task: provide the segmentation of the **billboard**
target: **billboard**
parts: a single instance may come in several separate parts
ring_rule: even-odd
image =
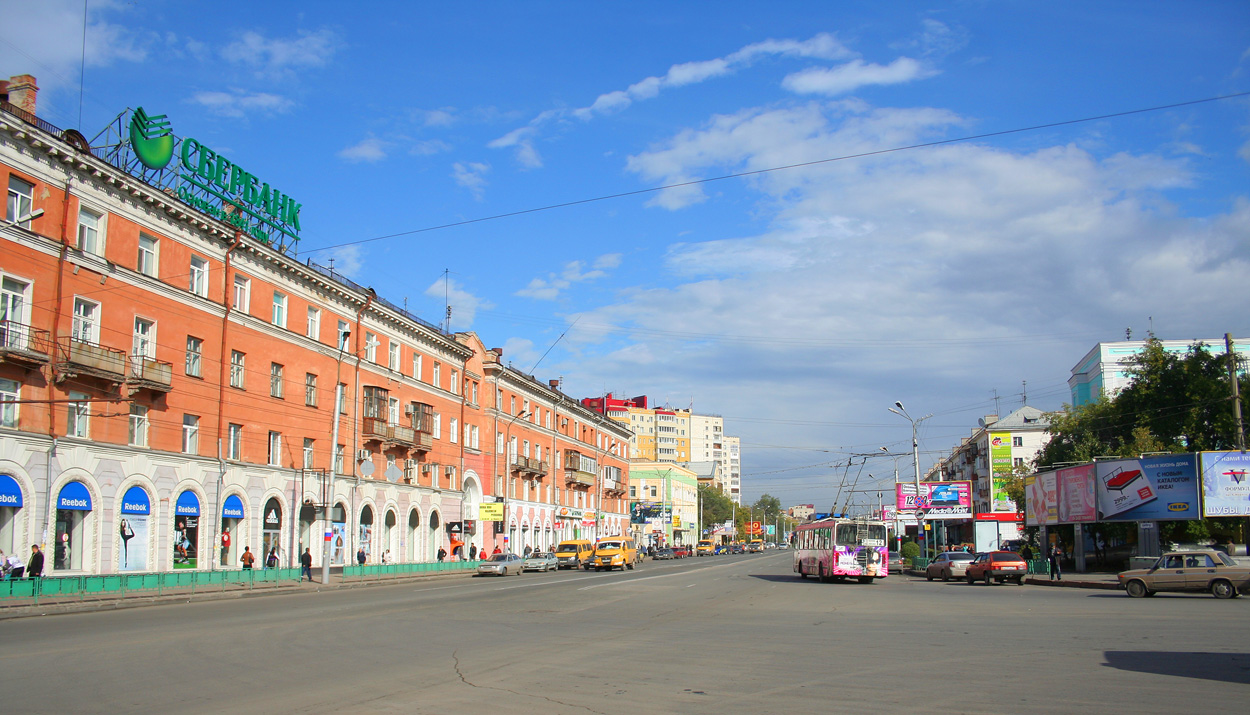
[[[921,508],[927,520],[972,518],[971,482],[920,482],[922,501]],[[899,483],[896,487],[896,507],[899,512],[912,512],[916,509],[915,484]]]
[[[1057,523],[1094,522],[1097,517],[1095,481],[1095,471],[1093,463],[1059,470],[1055,473],[1057,493]]]
[[[1200,455],[1202,474],[1202,488],[1204,511],[1204,516],[1250,516],[1250,479],[1246,479],[1250,471],[1250,453],[1232,451],[1230,452],[1204,452]]]
[[[1197,455],[1191,454],[1175,454],[1126,460],[1101,461],[1094,464],[1096,476],[1095,483],[1098,515],[1100,521],[1132,521],[1187,520],[1200,518],[1198,495]]]
[[[990,491],[989,499],[992,512],[1017,512],[1018,508],[1007,495],[1006,488],[1006,483],[1013,471],[1012,444],[1012,435],[1007,432],[992,432],[990,436],[990,452],[991,468]]]
[[[1055,471],[1031,474],[1025,478],[1026,524],[1030,526],[1052,525],[1058,523],[1058,477]]]

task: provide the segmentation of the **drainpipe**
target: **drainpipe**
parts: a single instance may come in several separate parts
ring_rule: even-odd
[[[39,537],[41,550],[46,550],[48,525],[54,523],[51,494],[52,482],[52,459],[56,456],[57,440],[54,412],[55,401],[51,387],[56,383],[55,355],[59,349],[59,328],[63,307],[64,267],[66,263],[69,244],[68,221],[72,176],[67,166],[62,203],[62,214],[59,258],[55,286],[55,303],[51,328],[51,349],[54,355],[53,364],[50,370],[52,379],[47,391],[48,419],[48,435],[51,439],[51,445],[47,453],[45,476],[45,503],[46,515],[44,524]]]
[[[223,303],[225,310],[223,315],[219,356],[219,374],[217,416],[217,436],[219,471],[215,500],[220,503],[220,495],[227,468],[223,454],[224,414],[225,393],[228,376],[229,362],[227,358],[227,341],[230,313],[233,308],[232,274],[231,270],[233,253],[242,245],[242,232],[236,228],[235,234],[228,247],[224,258],[223,275]],[[213,517],[211,549],[208,561],[210,570],[214,569],[215,560],[220,558],[219,546],[221,522],[218,502],[215,508],[219,511]]]

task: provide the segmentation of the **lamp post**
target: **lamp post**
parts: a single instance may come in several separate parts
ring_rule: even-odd
[[[330,584],[330,575],[332,544],[331,510],[334,497],[334,484],[338,469],[338,443],[343,395],[343,386],[341,382],[341,369],[343,356],[347,341],[351,334],[351,330],[344,330],[339,334],[335,392],[333,416],[330,468],[328,478],[330,483],[326,496],[327,500],[322,506],[322,515],[327,538],[323,543],[323,552],[321,582],[324,586]],[[343,458],[346,463],[346,454]]]
[[[11,221],[4,221],[3,224],[5,227],[20,226],[21,224],[28,223],[34,219],[42,216],[45,212],[43,208],[39,208],[17,216]]]
[[[918,534],[918,539],[923,537],[923,514],[919,506],[919,501],[921,497],[920,486],[920,468],[919,463],[917,429],[919,424],[930,418],[932,414],[916,419],[911,418],[900,401],[896,401],[893,407],[888,408],[889,411],[906,419],[911,423],[912,431],[912,448],[914,464],[915,508],[916,521]],[[928,542],[926,539],[926,554]]]
[[[509,481],[507,476],[511,474],[511,468],[515,457],[510,435],[510,431],[516,420],[529,416],[531,414],[529,410],[523,409],[514,416],[507,424],[505,430],[505,472],[503,476],[503,486],[502,490],[504,494],[498,495],[506,501]],[[507,508],[504,511],[505,536],[509,541],[509,552],[515,547],[507,533],[506,526],[508,522]]]

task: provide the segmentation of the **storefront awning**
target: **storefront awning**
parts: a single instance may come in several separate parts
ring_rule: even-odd
[[[127,490],[122,499],[121,514],[127,514],[150,515],[150,500],[147,492],[143,487],[136,485]]]
[[[236,495],[229,495],[223,504],[222,513],[222,518],[239,519],[244,518],[244,508],[241,499]]]
[[[83,483],[75,481],[65,485],[60,492],[57,502],[57,510],[71,510],[92,511],[91,497],[86,487]]]
[[[188,491],[184,491],[179,496],[176,502],[175,509],[176,516],[200,516],[200,507],[198,498],[194,492]]]
[[[0,474],[0,507],[22,507],[24,503],[21,489],[14,478],[10,475]]]

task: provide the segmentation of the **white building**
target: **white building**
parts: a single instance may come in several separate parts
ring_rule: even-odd
[[[1129,384],[1128,363],[1130,359],[1144,350],[1146,340],[1099,342],[1072,368],[1068,382],[1071,392],[1071,404],[1077,406],[1093,402],[1102,393],[1112,396]],[[1184,354],[1197,340],[1166,340],[1160,342],[1168,353]],[[1250,338],[1234,338],[1234,351],[1243,360],[1250,358]],[[1224,338],[1202,339],[1213,355],[1226,355]]]

